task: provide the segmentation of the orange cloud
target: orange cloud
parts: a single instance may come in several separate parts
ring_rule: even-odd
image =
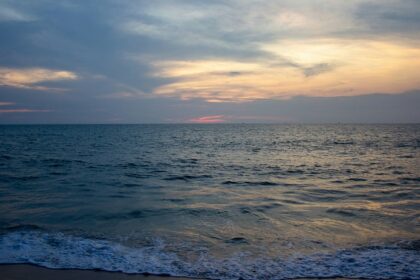
[[[36,85],[39,83],[55,81],[66,80],[75,80],[79,78],[75,73],[68,71],[57,70],[53,70],[41,68],[28,68],[24,69],[8,68],[4,68],[0,67],[0,86],[5,86],[28,89],[39,90],[61,90],[59,89]]]
[[[211,116],[206,116],[189,119],[187,122],[192,123],[204,124],[221,123],[225,122],[224,115],[209,115]]]
[[[391,93],[402,92],[414,89],[420,88],[420,48],[388,41],[352,40],[329,38],[323,39],[299,39],[276,41],[259,45],[259,49],[271,55],[273,59],[252,61],[220,60],[167,61],[153,63],[155,70],[154,76],[170,78],[174,81],[161,86],[153,92],[158,95],[177,97],[183,100],[196,99],[203,99],[209,102],[241,102],[268,99],[283,99],[301,95],[310,96],[340,96],[359,95],[376,92]]]

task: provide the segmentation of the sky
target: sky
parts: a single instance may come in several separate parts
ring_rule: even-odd
[[[337,122],[386,123],[420,123],[420,9],[419,0],[208,0],[0,0],[0,123],[294,123],[333,123]]]

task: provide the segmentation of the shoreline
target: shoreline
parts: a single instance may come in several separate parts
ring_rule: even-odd
[[[30,280],[34,279],[51,280],[71,280],[75,279],[82,280],[156,280],[204,280],[206,279],[180,277],[165,275],[139,274],[131,274],[120,272],[111,272],[107,271],[90,269],[91,270],[77,269],[58,269],[46,268],[38,265],[30,264],[0,264],[0,280]]]
[[[99,270],[68,269],[53,269],[31,264],[0,264],[0,280],[30,280],[34,279],[51,280],[72,280],[76,279],[81,280],[207,280],[202,278],[179,277],[166,275],[130,274],[119,272],[110,272]],[[299,278],[299,280],[314,280],[318,279],[339,280],[363,280],[359,278]]]

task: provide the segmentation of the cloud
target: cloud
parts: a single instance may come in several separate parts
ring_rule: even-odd
[[[169,121],[176,122],[196,123],[200,124],[227,123],[276,123],[293,122],[293,120],[287,117],[278,115],[252,115],[230,114],[228,115],[213,115],[198,117],[193,118],[185,120],[186,119],[171,120]]]
[[[6,106],[13,105],[16,103],[10,102],[0,102],[0,106]]]
[[[4,114],[23,113],[27,113],[44,112],[50,112],[50,110],[29,109],[27,108],[14,108],[12,109],[0,109],[0,114]],[[14,105],[17,103],[11,102],[0,102],[0,106],[9,106]]]
[[[239,1],[235,0],[219,1],[184,1],[156,1],[141,4],[134,2],[127,6],[123,19],[115,20],[114,25],[122,31],[128,34],[151,38],[165,42],[171,45],[186,47],[201,46],[204,52],[211,49],[215,49],[233,50],[243,54],[254,50],[255,44],[281,37],[291,36],[295,37],[310,34],[323,34],[336,31],[337,21],[344,22],[345,10],[345,5],[329,5],[337,6],[336,11],[340,10],[340,14],[335,14],[328,11],[314,11],[317,6],[313,1],[305,1],[305,5],[296,4],[295,1]]]
[[[210,73],[219,74],[228,74],[228,76],[239,76],[236,74],[246,71],[251,71],[262,70],[261,64],[250,62],[245,62],[229,60],[196,60],[194,61],[166,61],[154,62],[153,65],[156,70],[155,75],[159,76],[170,77],[183,77],[194,76],[202,74]]]
[[[354,12],[354,18],[365,26],[365,32],[381,35],[386,34],[394,34],[401,38],[405,37],[409,34],[415,34],[420,35],[420,6],[418,0],[406,0],[402,1],[386,0],[378,1],[362,1],[357,7]]]
[[[28,15],[13,8],[5,5],[0,4],[0,22],[15,21],[20,21],[24,22],[27,21],[31,21],[35,19],[33,17]]]
[[[335,68],[330,64],[326,63],[320,63],[313,66],[305,68],[303,68],[303,72],[306,77],[316,76],[317,75],[330,71],[331,71]]]
[[[224,115],[211,115],[209,116],[205,116],[194,118],[187,120],[188,123],[209,124],[220,123],[226,122],[225,118],[224,120]]]
[[[120,91],[122,92],[117,92],[101,96],[101,98],[108,99],[118,99],[122,100],[127,99],[134,99],[143,98],[146,96],[147,96],[144,92],[138,91]]]
[[[0,67],[0,86],[4,86],[20,88],[26,89],[41,90],[57,90],[57,88],[50,88],[45,86],[37,85],[44,82],[51,82],[65,80],[75,80],[79,77],[74,73],[69,71],[59,70],[54,70],[39,68],[28,68],[24,69],[10,68],[6,68]]]
[[[44,112],[50,112],[50,110],[43,110],[25,109],[0,109],[0,114],[4,114],[19,113],[27,113]]]
[[[120,114],[134,122],[152,121],[157,122],[172,117],[172,113],[186,113],[181,104],[194,104],[186,110],[192,115],[173,117],[185,120],[189,116],[224,115],[224,120],[230,120],[230,111],[206,111],[207,106],[244,106],[265,102],[262,111],[273,102],[278,105],[297,96],[347,96],[367,94],[373,92],[398,93],[420,87],[420,39],[419,0],[360,0],[348,1],[326,0],[213,0],[155,0],[151,1],[103,0],[100,5],[94,0],[75,1],[67,0],[18,1],[0,0],[0,100],[14,102],[26,108],[62,108],[48,115],[51,121],[76,122],[88,115],[84,120],[99,122]],[[72,95],[29,94],[21,89],[55,91],[71,83]],[[33,114],[26,117],[31,120],[42,119],[44,114]],[[238,116],[253,115],[257,113],[241,112]],[[49,71],[37,75],[35,69]],[[57,74],[63,70],[67,75]],[[18,116],[23,121],[26,116]]]
[[[177,1],[132,2],[126,5],[122,19],[114,23],[124,32],[133,35],[145,36],[164,41],[172,45],[180,44],[184,46],[200,45],[206,47],[234,49],[238,50],[251,49],[257,44],[284,38],[294,39],[331,37],[344,38],[383,38],[389,36],[399,37],[403,34],[409,35],[418,34],[419,21],[417,16],[420,9],[417,0],[398,1],[390,0],[368,0],[346,1],[324,0],[305,0],[297,1],[293,0],[271,1],[252,0],[242,1],[237,0],[215,1]],[[380,28],[381,24],[388,28]]]
[[[199,60],[177,61],[162,61],[154,63],[155,71],[154,76],[173,79],[171,81],[155,89],[154,93],[161,96],[178,97],[183,100],[203,99],[209,102],[239,102],[272,99],[282,99],[294,96],[341,96],[365,94],[371,92],[401,92],[420,87],[420,48],[413,47],[385,41],[355,40],[328,38],[323,39],[291,40],[283,40],[261,45],[260,48],[271,54],[271,59],[261,59],[241,61],[235,60]],[[240,75],[226,75],[226,73],[240,73]]]
[[[237,122],[254,123],[281,123],[292,122],[296,122],[296,120],[286,116],[278,115],[234,115],[229,117],[230,120],[237,123]]]

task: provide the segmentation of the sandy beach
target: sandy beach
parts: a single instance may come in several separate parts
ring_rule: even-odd
[[[88,270],[58,269],[50,269],[32,265],[24,265],[18,264],[16,265],[0,265],[0,280],[31,280],[35,279],[50,280],[60,279],[61,280],[72,280],[76,279],[83,280],[143,280],[167,280],[171,279],[176,280],[187,280],[192,278],[160,276],[133,274],[127,274],[115,272],[111,272]]]
[[[76,279],[81,280],[185,280],[198,279],[196,278],[173,277],[169,276],[141,275],[137,274],[127,274],[116,272],[111,272],[87,270],[59,269],[50,269],[32,265],[22,264],[17,264],[15,265],[0,265],[0,280],[31,280],[35,279],[50,280],[54,280],[58,279],[63,280],[72,280]],[[347,278],[327,278],[330,280],[352,280]],[[311,280],[309,279],[299,279],[302,280]],[[313,280],[317,278],[310,278]]]

